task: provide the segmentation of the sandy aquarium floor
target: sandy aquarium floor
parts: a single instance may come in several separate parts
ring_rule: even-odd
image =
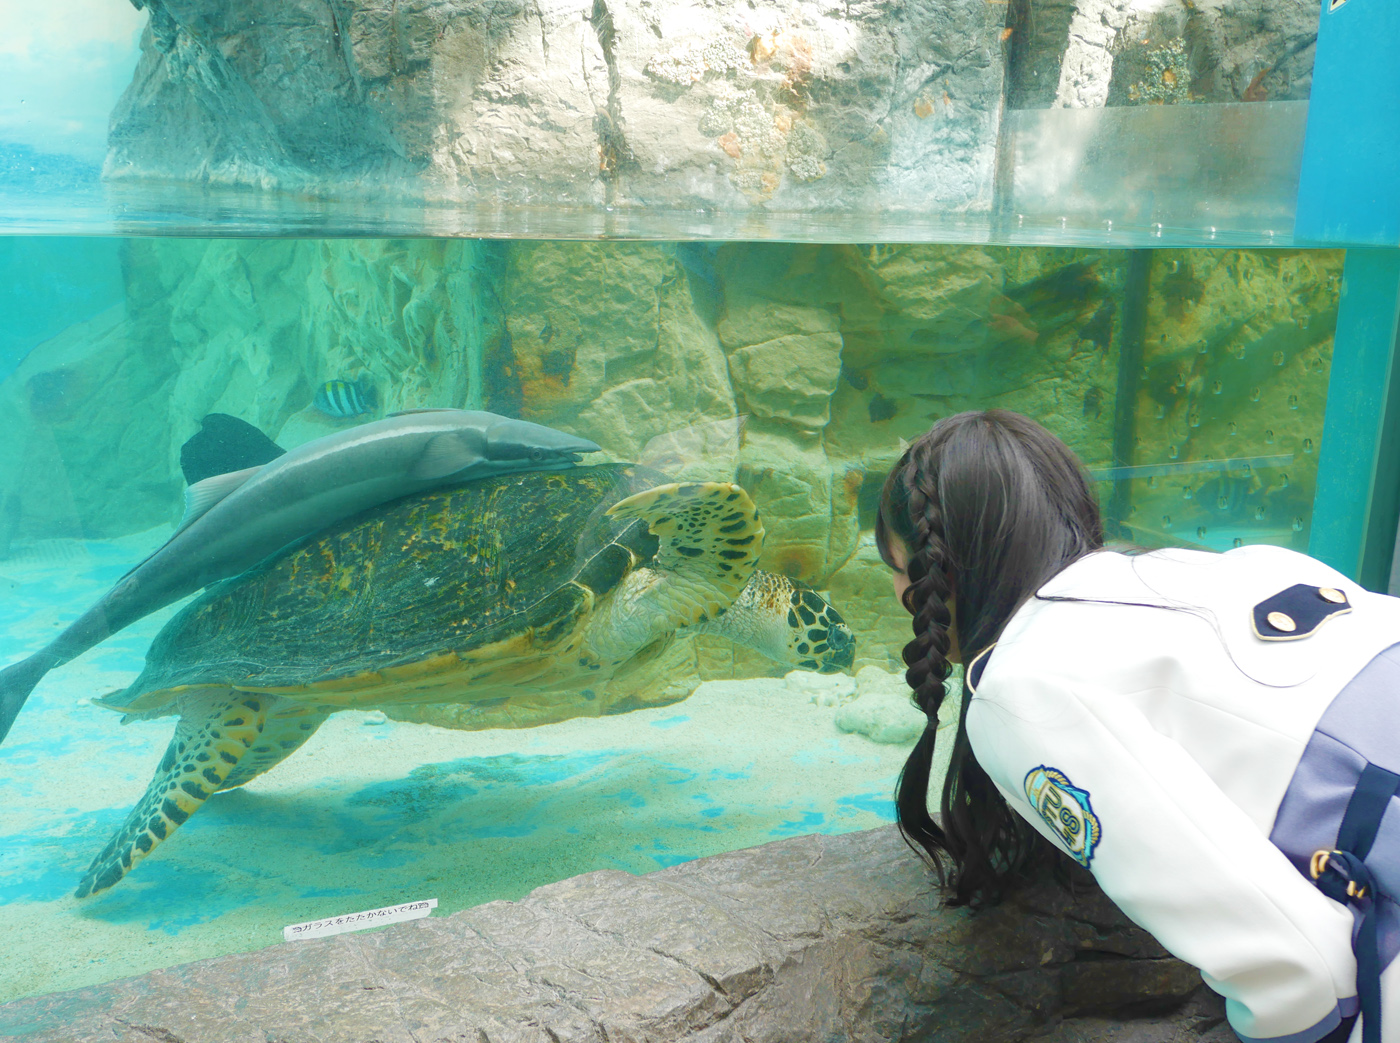
[[[417,899],[437,898],[439,917],[494,899],[516,899],[542,884],[598,868],[643,873],[709,854],[799,834],[859,830],[893,820],[892,787],[909,743],[899,738],[910,726],[893,692],[849,702],[855,682],[817,677],[708,683],[684,703],[602,719],[582,719],[530,730],[459,732],[384,720],[380,714],[346,712],[331,718],[301,752],[243,789],[217,795],[112,891],[79,902],[71,894],[81,874],[144,790],[173,730],[174,718],[119,726],[117,714],[91,705],[90,698],[124,686],[139,672],[147,645],[173,608],[136,625],[44,679],[0,750],[0,930],[7,954],[0,964],[0,1000],[78,987],[224,953],[282,944],[281,928],[290,923]],[[15,557],[0,562],[0,666],[38,649],[168,534],[162,530],[114,541],[53,541],[17,547]],[[864,707],[866,735],[848,730],[853,707]]]

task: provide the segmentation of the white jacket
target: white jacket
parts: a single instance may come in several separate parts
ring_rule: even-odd
[[[1089,868],[1115,903],[1173,954],[1201,969],[1205,982],[1226,997],[1231,1026],[1245,1040],[1289,1038],[1308,1043],[1356,1008],[1351,910],[1323,895],[1269,840],[1277,811],[1319,719],[1340,690],[1378,653],[1400,641],[1400,599],[1370,593],[1313,558],[1261,545],[1217,554],[1174,550],[1131,556],[1105,550],[1078,561],[1041,588],[1040,595],[1140,603],[1159,607],[1031,600],[1014,614],[996,645],[969,667],[967,729],[974,753],[1012,808]],[[1253,626],[1255,606],[1295,583],[1345,592],[1352,607],[1293,639],[1260,639]],[[1388,1041],[1400,1038],[1400,990],[1389,986],[1383,1027]]]

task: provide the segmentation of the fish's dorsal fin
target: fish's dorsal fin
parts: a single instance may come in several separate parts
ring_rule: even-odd
[[[210,477],[190,485],[186,490],[186,510],[176,533],[182,532],[235,490],[243,485],[265,465],[258,465],[246,469]]]
[[[386,415],[385,419],[415,414],[441,412],[461,412],[451,407],[421,407],[402,410]]]
[[[252,424],[227,414],[213,413],[203,417],[199,431],[183,444],[180,454],[181,468],[187,484],[192,485],[209,477],[267,463],[284,454],[284,450]]]
[[[436,436],[429,441],[411,471],[412,477],[423,480],[433,480],[443,478],[482,461],[483,453],[471,444],[470,430],[448,431]]]

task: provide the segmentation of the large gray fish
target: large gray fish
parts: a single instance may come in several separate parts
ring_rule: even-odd
[[[242,572],[299,539],[368,508],[441,485],[512,472],[570,469],[581,454],[599,451],[597,444],[550,428],[486,412],[436,409],[410,411],[313,440],[259,466],[207,478],[188,487],[186,516],[171,539],[123,578],[97,603],[42,650],[0,672],[0,742],[4,738],[31,691],[49,670],[70,660],[136,620],[215,581]]]

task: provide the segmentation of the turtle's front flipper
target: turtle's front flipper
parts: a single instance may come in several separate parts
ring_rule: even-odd
[[[614,594],[605,619],[590,629],[588,643],[595,654],[603,658],[626,658],[666,633],[709,621],[725,613],[749,581],[762,549],[764,530],[754,503],[742,488],[729,482],[667,484],[627,497],[608,510],[610,517],[643,519],[660,542],[652,567],[633,570]]]
[[[189,696],[173,738],[144,796],[84,875],[75,893],[80,898],[112,887],[139,861],[198,809],[211,794],[222,788],[233,769],[258,740],[270,705],[276,697],[223,690],[211,695]]]

